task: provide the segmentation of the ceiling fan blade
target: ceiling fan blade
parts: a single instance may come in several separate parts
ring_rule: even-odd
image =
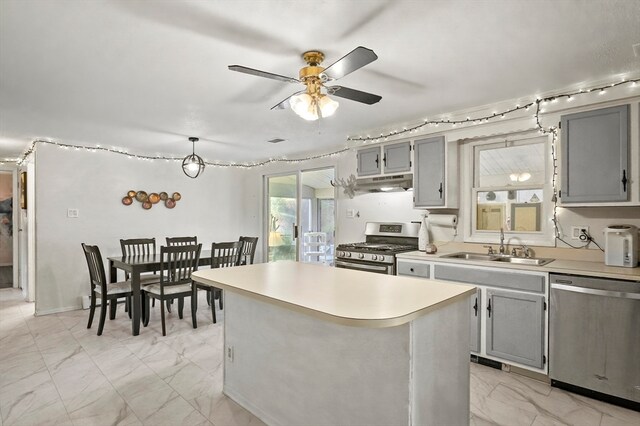
[[[359,46],[343,57],[326,68],[323,72],[331,80],[336,80],[347,75],[352,72],[376,60],[378,57],[373,50],[360,46]]]
[[[285,109],[289,107],[289,103],[288,100],[292,97],[301,93],[305,92],[307,90],[302,90],[292,94],[277,104],[272,107],[271,110],[278,109]]]
[[[332,87],[327,87],[328,93],[335,96],[371,105],[379,102],[382,98],[381,96],[345,87],[341,86],[330,86]]]
[[[280,81],[292,83],[300,83],[300,81],[294,78],[280,75],[255,69],[250,68],[238,65],[228,65],[229,70],[248,74]]]

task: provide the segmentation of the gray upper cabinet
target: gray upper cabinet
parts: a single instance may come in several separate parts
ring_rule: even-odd
[[[544,358],[544,313],[545,307],[544,296],[504,291],[487,290],[486,354],[538,368],[543,368]]]
[[[561,203],[572,203],[624,202],[629,200],[629,105],[613,107],[561,116],[561,152],[562,156],[561,169]]]
[[[379,146],[375,146],[375,147],[360,149],[357,152],[357,172],[358,176],[366,176],[377,175],[381,173],[381,162],[380,153],[381,151]]]
[[[411,172],[411,146],[410,142],[401,142],[403,143],[391,144],[383,146],[383,157],[384,173],[394,173]]]
[[[415,163],[414,172],[414,195],[415,199],[414,204],[415,207],[422,207],[445,206],[445,138],[442,136],[432,138],[417,140],[414,143],[414,159]]]

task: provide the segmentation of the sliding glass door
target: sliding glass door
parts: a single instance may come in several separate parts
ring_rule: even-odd
[[[307,262],[332,264],[333,260],[335,229],[335,191],[331,183],[335,176],[334,167],[300,171],[286,175],[266,176],[265,240],[267,244],[268,261],[289,260],[299,260]]]
[[[288,175],[267,177],[267,226],[266,228],[267,234],[265,239],[268,243],[267,253],[269,262],[284,260],[297,260],[297,234],[298,178],[297,173]]]

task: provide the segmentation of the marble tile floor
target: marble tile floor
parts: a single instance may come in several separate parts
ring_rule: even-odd
[[[85,328],[89,312],[82,310],[38,317],[33,316],[34,305],[21,301],[21,291],[3,288],[0,292],[0,426],[19,425],[231,425],[263,425],[261,421],[222,394],[222,332],[223,312],[217,311],[218,323],[213,326],[204,297],[199,297],[198,330],[191,327],[189,308],[185,305],[185,319],[180,320],[175,311],[167,316],[168,336],[161,336],[158,306],[154,311],[148,328],[142,328],[140,336],[131,336],[129,319],[120,306],[116,320],[106,322],[103,336],[96,336],[97,320],[91,329]],[[640,425],[640,413],[635,412],[556,389],[538,381],[471,363],[471,425]]]

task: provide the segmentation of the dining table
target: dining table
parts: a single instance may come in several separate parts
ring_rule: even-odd
[[[111,283],[117,282],[117,273],[118,269],[122,270],[128,273],[130,277],[132,296],[131,310],[132,330],[133,335],[139,335],[140,329],[142,304],[140,278],[141,274],[147,272],[156,272],[161,270],[161,254],[150,254],[148,255],[120,256],[108,257],[110,276],[109,278]],[[212,254],[211,250],[201,250],[199,259],[198,266],[205,266],[211,264],[211,258]]]

